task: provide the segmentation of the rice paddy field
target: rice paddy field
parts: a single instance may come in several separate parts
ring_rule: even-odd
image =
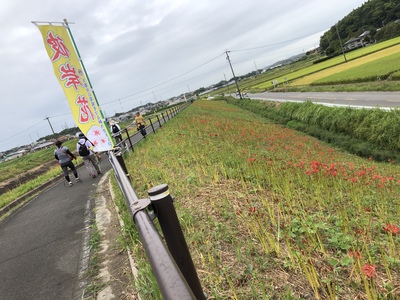
[[[400,299],[400,167],[392,162],[381,163],[344,153],[304,134],[276,125],[263,118],[222,101],[199,100],[183,111],[135,149],[125,160],[132,177],[134,189],[141,198],[147,197],[147,189],[166,182],[175,198],[175,207],[203,288],[210,299]],[[162,299],[133,226],[127,216],[125,229],[126,247],[133,251],[140,274],[134,281],[142,299]]]
[[[400,45],[397,45],[359,58],[333,67],[304,77],[293,82],[292,85],[296,85],[323,84],[346,83],[357,82],[374,81],[379,78],[386,79],[389,74],[400,70]]]
[[[319,56],[314,57],[310,56],[304,60],[272,70],[268,70],[255,78],[248,78],[240,82],[240,88],[253,93],[274,89],[273,81],[278,81],[278,87],[288,89],[292,88],[309,86],[311,84],[317,84],[320,79],[324,85],[333,84],[337,84],[341,82],[371,82],[387,79],[387,76],[381,76],[389,73],[394,77],[388,78],[398,80],[399,76],[398,59],[390,62],[388,57],[397,54],[400,48],[400,37],[383,42],[375,44],[345,53],[347,62],[345,62],[344,56],[340,55],[318,63],[313,63]],[[341,75],[342,72],[349,72],[354,68],[358,68],[357,73],[368,71],[369,76],[357,76],[357,80],[350,81],[346,81],[346,74]],[[337,76],[336,80],[332,82],[324,82],[325,78],[333,75]],[[213,94],[219,94],[228,92],[225,87],[212,93]],[[379,61],[376,66],[372,65],[364,66],[375,61]]]

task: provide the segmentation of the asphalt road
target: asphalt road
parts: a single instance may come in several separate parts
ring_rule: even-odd
[[[94,204],[95,190],[101,176],[94,179],[90,177],[85,167],[77,169],[83,183],[75,183],[71,188],[67,185],[65,179],[61,180],[53,186],[21,207],[10,216],[0,223],[0,300],[65,299],[81,299],[82,293],[86,283],[83,275],[88,266],[89,258],[88,241],[90,237],[90,222],[93,218],[92,212]],[[103,173],[108,171],[111,167],[106,154],[103,154],[101,165]]]
[[[310,92],[291,92],[287,93],[275,92],[263,92],[265,93],[253,94],[248,94],[248,98],[275,101],[290,101],[301,102],[311,100],[312,102],[321,103],[334,106],[350,106],[369,107],[392,108],[396,108],[400,107],[400,92],[345,92],[341,93],[327,92],[320,92],[316,93]]]

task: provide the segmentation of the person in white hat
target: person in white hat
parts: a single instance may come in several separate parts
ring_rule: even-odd
[[[111,120],[109,121],[110,127],[110,129],[112,133],[112,136],[115,138],[116,144],[120,143],[123,139],[122,137],[121,130],[120,126],[113,120]]]

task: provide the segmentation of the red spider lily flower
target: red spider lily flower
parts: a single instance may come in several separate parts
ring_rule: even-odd
[[[242,213],[242,211],[241,210],[237,210],[236,213],[236,215],[241,215]]]
[[[376,266],[371,265],[367,264],[362,267],[362,270],[365,276],[370,279],[376,276],[377,275],[376,272]]]
[[[372,211],[371,207],[366,207],[364,208],[365,212],[371,212]]]
[[[359,180],[355,177],[351,178],[349,180],[354,183],[357,183],[358,181]]]
[[[355,233],[356,233],[360,235],[364,234],[364,229],[355,229]]]
[[[361,257],[361,253],[358,251],[351,251],[353,252],[349,252],[348,255],[350,257],[354,257],[356,259],[360,259]]]
[[[366,171],[365,170],[361,170],[361,171],[357,173],[356,171],[355,174],[355,175],[360,177],[366,175]]]
[[[257,158],[251,157],[247,160],[251,163],[254,162],[256,159]]]
[[[390,233],[396,235],[400,232],[400,227],[398,227],[395,225],[391,224],[387,224],[387,225],[383,227],[383,231],[384,229],[385,231]]]
[[[256,207],[250,207],[249,210],[249,215],[251,213],[255,213],[256,211]]]

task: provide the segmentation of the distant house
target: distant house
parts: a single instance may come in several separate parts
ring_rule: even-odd
[[[54,146],[55,142],[54,140],[52,141],[45,142],[35,145],[33,148],[32,146],[32,151],[36,151]],[[61,141],[64,141],[68,139],[65,138],[65,139]]]
[[[370,31],[366,31],[359,36],[355,38],[352,38],[346,42],[343,46],[343,49],[346,53],[346,51],[350,51],[356,49],[367,46],[369,44],[366,40],[366,38],[370,36]]]

